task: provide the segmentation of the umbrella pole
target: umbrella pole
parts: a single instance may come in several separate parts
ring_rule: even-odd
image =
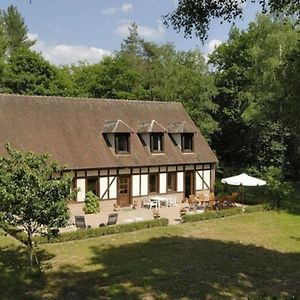
[[[241,193],[242,207],[242,211],[244,214],[244,202],[245,192],[244,187],[241,183]]]

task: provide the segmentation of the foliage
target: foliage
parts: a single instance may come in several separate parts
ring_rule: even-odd
[[[88,191],[86,194],[85,203],[83,209],[86,214],[91,214],[96,213],[100,211],[99,200],[99,199],[92,191]]]
[[[237,207],[233,208],[225,209],[214,211],[206,211],[203,213],[188,214],[182,217],[184,223],[189,222],[194,222],[201,221],[218,218],[227,217],[235,215],[242,214],[243,212],[242,208],[240,207]],[[254,206],[248,206],[244,208],[244,213],[252,213],[261,211],[268,210],[268,207],[264,205],[256,205]]]
[[[36,236],[35,239],[38,243],[43,243],[52,242],[50,243],[62,242],[92,238],[107,235],[122,233],[135,231],[140,230],[157,227],[166,226],[168,225],[169,220],[165,218],[161,218],[159,219],[144,221],[136,222],[125,224],[116,225],[110,226],[105,226],[97,228],[91,228],[84,230],[80,230],[69,232],[61,233],[58,237],[48,240],[41,236]]]
[[[18,151],[8,144],[6,144],[7,156],[0,158],[0,195],[1,201],[0,208],[3,220],[10,225],[23,228],[27,235],[27,241],[29,264],[31,268],[33,264],[33,236],[38,233],[48,235],[55,229],[65,225],[69,218],[68,209],[66,202],[73,196],[70,192],[71,177],[65,175],[58,178],[53,178],[54,174],[60,174],[64,169],[64,167],[55,162],[49,161],[48,155],[29,152]]]
[[[4,33],[6,43],[5,48],[8,56],[12,55],[16,50],[20,48],[24,48],[29,49],[33,44],[34,46],[35,41],[29,40],[28,37],[28,30],[23,18],[19,12],[16,6],[10,5],[7,9],[7,11],[3,10],[2,9],[0,17],[2,20],[0,23],[0,28]]]
[[[299,145],[298,139],[299,125],[295,121],[295,115],[300,113],[298,105],[294,105],[293,113],[290,108],[293,102],[291,94],[292,89],[288,90],[284,82],[288,77],[288,71],[284,72],[288,58],[297,48],[297,41],[299,37],[299,32],[295,30],[290,22],[283,22],[266,15],[259,15],[255,22],[250,23],[247,31],[242,31],[235,28],[231,31],[229,40],[218,47],[210,57],[210,61],[215,71],[215,80],[218,92],[214,100],[218,105],[219,109],[214,117],[220,124],[220,130],[213,137],[213,147],[218,150],[217,154],[225,166],[245,168],[252,166],[261,171],[265,167],[273,166],[285,168],[285,172],[296,165],[291,163],[296,161],[294,154],[298,151],[290,151]],[[292,176],[296,179],[297,172],[295,167]],[[293,73],[294,82],[299,74]]]
[[[257,3],[261,6],[261,10],[265,13],[269,11],[287,16],[295,16],[299,21],[300,15],[299,0],[287,0],[283,1],[273,0],[239,0],[241,1],[231,0],[216,1],[206,0],[202,1],[194,0],[179,0],[177,8],[171,13],[164,16],[165,22],[164,20],[165,25],[172,25],[178,33],[182,28],[186,37],[191,37],[194,32],[203,42],[207,37],[207,31],[209,30],[210,22],[214,19],[221,19],[221,25],[224,21],[230,23],[237,19],[243,18],[243,4]]]
[[[266,179],[268,192],[270,193],[273,204],[278,210],[281,206],[283,201],[288,199],[291,195],[293,191],[292,185],[290,183],[283,181],[283,178],[281,169],[271,166],[266,170],[265,177]]]
[[[64,88],[64,81],[59,76],[60,74],[57,69],[44,59],[40,54],[25,48],[20,48],[13,53],[10,58],[6,69],[4,83],[6,88],[10,90],[11,93],[31,95],[56,95],[60,94],[63,95]]]

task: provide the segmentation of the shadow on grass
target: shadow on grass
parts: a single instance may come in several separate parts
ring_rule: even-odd
[[[24,246],[9,245],[5,247],[0,247],[0,299],[40,299],[39,294],[35,295],[35,291],[41,290],[44,286],[46,282],[42,272],[39,270],[34,270],[29,273],[28,265],[27,252]],[[42,264],[48,268],[47,263],[53,256],[42,250],[37,250],[37,256]]]
[[[240,298],[244,296],[259,298],[278,295],[290,297],[300,295],[299,277],[300,273],[300,254],[294,253],[282,253],[251,245],[244,245],[237,243],[205,239],[198,239],[187,237],[162,237],[152,239],[146,242],[135,243],[114,247],[105,248],[101,246],[92,248],[93,254],[89,267],[96,269],[92,271],[76,270],[70,266],[63,266],[59,272],[50,273],[48,280],[52,283],[55,299],[139,299],[143,298],[158,299],[178,299],[184,297],[195,299],[211,299],[220,298],[225,299]]]

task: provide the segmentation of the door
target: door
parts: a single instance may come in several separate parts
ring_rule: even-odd
[[[189,197],[190,195],[194,195],[195,193],[194,175],[194,171],[186,171],[185,174],[185,182],[184,180],[185,186],[185,197]]]
[[[120,175],[118,178],[118,195],[117,202],[120,207],[123,207],[130,206],[131,202],[130,180],[130,175]]]

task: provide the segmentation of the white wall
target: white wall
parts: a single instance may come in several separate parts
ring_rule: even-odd
[[[183,192],[183,184],[184,176],[184,172],[177,172],[177,192]]]
[[[85,201],[85,192],[86,194],[85,187],[85,178],[80,178],[82,179],[77,179],[76,181],[76,185],[79,190],[77,196],[77,200],[78,202],[82,202]]]
[[[140,135],[142,136],[142,138],[149,149],[150,149],[150,134],[148,133],[144,133]]]
[[[110,199],[114,199],[117,198],[117,176],[110,176],[109,179],[109,186],[110,184],[109,191],[109,197]]]
[[[115,141],[114,134],[112,133],[108,133],[107,136],[108,139],[113,148],[115,148]]]
[[[132,175],[132,196],[140,196],[140,175]]]
[[[141,177],[141,196],[149,195],[148,194],[148,174],[142,174]]]
[[[206,184],[206,186],[204,183],[204,189],[210,189],[210,183],[211,185],[210,180],[210,170],[204,170],[204,172],[203,170],[204,174],[203,178]],[[207,186],[208,184],[208,188]]]
[[[172,134],[172,136],[176,143],[179,147],[181,150],[181,134]]]
[[[100,187],[99,188],[100,194],[99,192],[100,199],[108,199],[108,194],[107,190],[108,186],[108,178],[106,177],[100,177],[99,182]]]
[[[195,172],[196,176],[196,190],[199,191],[203,189],[203,179],[202,181],[203,176],[203,172],[202,170],[200,171],[201,170]],[[202,178],[200,176],[201,174]]]
[[[159,176],[160,176],[159,181],[159,191],[162,195],[163,194],[167,192],[167,186],[166,182],[167,178],[166,177],[166,173],[160,173]]]

